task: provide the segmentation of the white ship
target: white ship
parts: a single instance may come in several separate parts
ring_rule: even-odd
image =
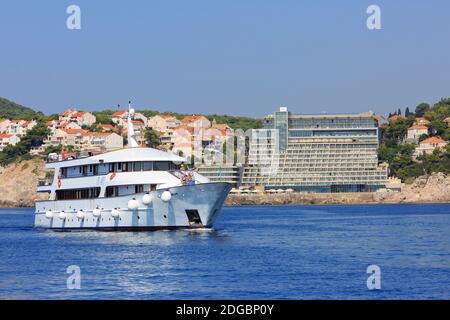
[[[179,170],[186,159],[173,154],[150,148],[139,147],[136,141],[132,121],[133,109],[129,106],[128,123],[128,148],[89,157],[58,161],[48,161],[45,168],[55,170],[53,179],[39,182],[38,192],[49,193],[49,200],[36,202],[35,227],[51,229],[96,229],[106,231],[134,231],[185,228],[211,228],[231,188],[229,183],[210,183],[208,179],[195,172]]]

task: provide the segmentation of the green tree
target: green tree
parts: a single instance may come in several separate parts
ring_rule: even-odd
[[[407,107],[405,111],[405,116],[408,117],[411,113],[409,109],[409,107]]]
[[[430,109],[430,105],[427,103],[421,103],[415,107],[415,113],[416,117],[423,117],[426,112]]]
[[[145,131],[144,136],[146,144],[148,147],[155,148],[159,146],[160,144],[160,139],[158,133],[154,130],[150,128],[147,128]]]

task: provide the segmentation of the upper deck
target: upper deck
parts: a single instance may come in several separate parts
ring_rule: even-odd
[[[47,169],[54,169],[65,168],[88,165],[99,164],[117,163],[121,162],[136,161],[146,161],[159,162],[161,161],[172,162],[176,164],[180,164],[187,161],[185,158],[163,151],[151,148],[143,148],[126,148],[93,156],[59,161],[49,162],[45,165]]]

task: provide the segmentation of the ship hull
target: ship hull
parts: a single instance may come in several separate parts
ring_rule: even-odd
[[[148,193],[151,197],[151,203],[144,203],[146,193],[139,193],[125,196],[79,200],[40,201],[36,203],[35,224],[36,228],[59,230],[77,230],[92,229],[104,231],[130,231],[167,230],[185,228],[208,228],[212,227],[231,188],[229,183],[205,183],[158,190]],[[162,195],[165,191],[169,191],[171,195],[170,200],[164,199]],[[135,208],[129,209],[130,200],[134,200]],[[78,217],[81,211],[83,217]]]

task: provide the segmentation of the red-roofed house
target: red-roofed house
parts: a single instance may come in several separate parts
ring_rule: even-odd
[[[90,126],[96,122],[96,118],[92,113],[88,112],[78,111],[71,115],[70,120],[70,121],[74,121],[80,126]]]
[[[22,136],[25,131],[26,130],[23,130],[21,126],[27,122],[23,120],[10,120],[6,132],[8,134],[17,135]]]
[[[431,154],[436,148],[442,148],[444,147],[449,143],[439,137],[430,137],[420,142],[419,146],[415,148],[415,156],[419,156],[423,153]]]
[[[414,125],[424,125],[431,124],[429,123],[431,122],[423,117],[416,117],[415,120]]]
[[[389,117],[388,121],[391,122],[393,122],[401,119],[405,119],[405,117],[401,115],[391,115],[393,116]]]
[[[72,109],[68,109],[60,113],[59,114],[59,120],[69,122],[72,115],[76,113],[77,111]]]
[[[12,145],[16,145],[20,140],[20,139],[17,135],[7,134],[0,134],[0,150],[1,152],[4,148],[6,146],[10,144]]]
[[[99,124],[97,127],[101,129],[105,132],[110,132],[115,131],[115,130],[114,126],[113,126],[109,124]]]
[[[26,121],[21,123],[16,129],[16,134],[20,137],[25,136],[27,132],[28,131],[32,129],[36,124],[36,121],[34,120],[30,120],[32,121]]]
[[[184,117],[181,121],[183,125],[187,125],[193,127],[197,127],[206,129],[207,128],[211,127],[211,122],[205,117],[201,115],[191,115],[193,116],[188,116]]]
[[[81,129],[81,125],[80,127],[76,122],[67,122],[63,120],[53,120],[47,122],[47,127],[49,127],[52,133],[57,129]]]
[[[429,130],[427,126],[423,125],[414,125],[407,129],[407,140],[414,141],[418,141],[420,137],[421,136],[425,134],[425,135],[429,133]]]

